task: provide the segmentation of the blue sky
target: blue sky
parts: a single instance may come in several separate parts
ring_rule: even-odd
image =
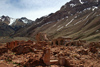
[[[15,18],[27,17],[28,19],[35,20],[35,19],[41,17],[42,16],[49,15],[47,14],[53,13],[60,9],[61,7],[61,6],[70,1],[71,0],[0,0],[0,16],[4,15],[9,16]]]

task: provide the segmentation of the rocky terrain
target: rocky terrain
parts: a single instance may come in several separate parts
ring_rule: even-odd
[[[24,17],[17,19],[10,18],[9,16],[1,16],[0,19],[0,67],[50,67],[48,66],[53,67],[100,67],[100,0],[71,0],[71,1],[62,6],[61,9],[54,13],[49,14],[48,16],[44,16],[40,18],[38,18],[34,21],[28,19]]]
[[[62,38],[64,39],[57,38],[56,40],[58,41],[53,40],[51,41],[48,40],[48,42],[46,37],[42,37],[42,39],[39,34],[36,37],[36,41],[29,41],[31,40],[25,41],[15,41],[9,42],[5,44],[0,44],[0,67],[49,67],[47,66],[56,67],[100,67],[100,48],[99,50],[100,46],[100,42],[88,42],[81,40],[76,41],[71,39],[70,40],[66,39]],[[58,42],[58,43],[55,42],[59,41]]]

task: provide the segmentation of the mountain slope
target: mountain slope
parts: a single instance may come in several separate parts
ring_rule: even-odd
[[[6,36],[10,36],[14,35],[16,31],[25,26],[32,24],[34,21],[28,19],[24,17],[15,19],[8,16],[4,16],[4,15],[0,17],[0,37]]]
[[[23,28],[18,31],[17,32],[15,36],[23,36],[21,35],[26,36],[33,37],[39,32],[43,32],[49,34],[50,37],[52,38],[56,38],[62,36],[67,37],[65,36],[70,36],[74,39],[79,39],[94,40],[98,40],[100,37],[100,19],[99,21],[100,17],[100,0],[71,0],[71,1],[62,6],[60,10],[55,13],[52,13],[47,16],[42,17],[37,19],[34,24],[31,24],[33,25],[27,27],[27,30],[25,27],[25,29]]]
[[[50,37],[51,38],[56,38],[62,36],[67,37],[65,36],[69,36],[73,38],[74,39],[80,39],[91,40],[89,41],[94,40],[99,40],[100,36],[99,33],[100,35],[100,19],[99,21],[100,17],[100,0],[71,0],[71,1],[62,6],[60,10],[59,9],[56,13],[52,13],[47,16],[44,16],[40,18],[36,19],[36,21],[32,24],[23,28],[22,28],[19,30],[17,32],[14,36],[23,36],[34,37],[38,32],[42,32],[47,33]]]
[[[10,36],[14,34],[15,32],[12,27],[7,25],[6,23],[0,22],[0,37],[3,36],[1,37],[6,36]]]
[[[26,17],[18,18],[17,19],[9,17],[10,16],[4,16],[4,15],[0,17],[0,21],[4,23],[5,23],[10,26],[15,30],[17,30],[25,26],[25,25],[33,23],[34,21],[27,19]]]

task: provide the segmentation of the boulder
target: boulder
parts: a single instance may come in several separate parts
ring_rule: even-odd
[[[25,54],[33,51],[33,50],[30,46],[20,45],[12,49],[12,51],[19,55],[20,54]]]

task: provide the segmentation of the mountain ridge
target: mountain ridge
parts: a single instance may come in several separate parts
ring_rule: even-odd
[[[5,23],[10,26],[14,29],[16,30],[20,29],[20,28],[25,26],[25,25],[33,23],[35,21],[30,20],[25,17],[19,18],[10,18],[12,17],[2,15],[0,18],[0,21],[4,23]]]
[[[40,32],[47,33],[51,39],[63,36],[69,36],[76,40],[79,39],[83,39],[91,41],[92,40],[99,40],[100,36],[99,35],[100,32],[99,31],[100,26],[99,28],[100,20],[99,22],[100,15],[99,10],[100,12],[100,0],[71,0],[71,1],[66,3],[66,4],[61,7],[61,9],[54,13],[52,13],[46,16],[44,16],[35,20],[34,23],[33,23],[29,25],[25,26],[17,31],[16,32],[13,36],[15,37],[18,36],[33,37],[38,33]]]

